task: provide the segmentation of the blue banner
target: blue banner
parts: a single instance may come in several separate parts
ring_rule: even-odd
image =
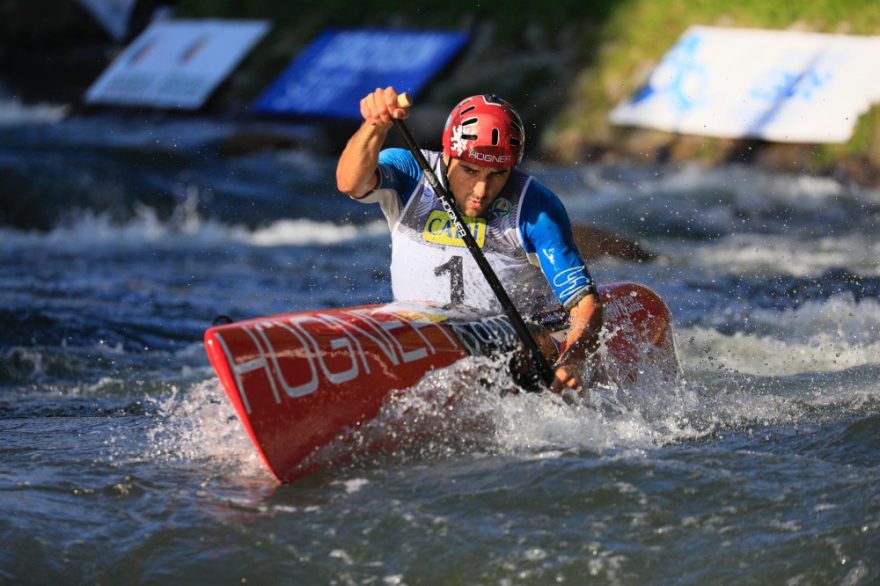
[[[440,31],[413,31],[370,29],[337,29],[325,31],[307,47],[279,77],[253,104],[254,110],[259,113],[354,119],[360,119],[359,101],[368,93],[379,87],[393,86],[400,92],[406,91],[416,97],[429,80],[441,70],[468,41],[467,33]]]

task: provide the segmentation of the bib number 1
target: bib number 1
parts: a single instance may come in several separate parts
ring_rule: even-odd
[[[463,304],[464,298],[463,271],[463,260],[461,256],[453,256],[445,263],[435,268],[434,271],[435,276],[440,276],[448,272],[450,280],[450,303],[453,305],[459,305]]]

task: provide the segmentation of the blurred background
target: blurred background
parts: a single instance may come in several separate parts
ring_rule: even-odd
[[[113,36],[82,3],[74,0],[2,0],[0,8],[0,95],[27,103],[46,102],[69,105],[73,113],[83,111],[82,95],[118,53],[156,17],[247,19],[266,19],[272,28],[197,114],[227,119],[248,118],[250,104],[305,46],[327,27],[377,27],[456,30],[469,33],[469,44],[427,89],[422,98],[422,118],[429,127],[441,123],[450,106],[463,96],[492,90],[515,104],[532,127],[532,151],[544,161],[606,162],[624,157],[636,161],[698,160],[709,164],[743,160],[778,169],[834,175],[876,185],[880,153],[880,118],[875,107],[860,119],[852,140],[842,145],[781,145],[752,140],[721,140],[612,126],[606,116],[613,107],[644,84],[651,69],[691,24],[868,35],[880,33],[880,6],[870,0],[820,0],[806,4],[724,1],[647,0],[559,1],[544,5],[516,0],[503,5],[459,0],[441,3],[387,3],[368,0],[354,4],[340,0],[320,2],[216,1],[200,0],[103,2],[107,5],[126,5]],[[335,148],[351,127],[326,125],[321,129],[329,142],[311,146]],[[426,142],[438,133],[425,133]]]

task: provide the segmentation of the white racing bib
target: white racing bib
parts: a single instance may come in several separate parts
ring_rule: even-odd
[[[396,300],[410,302],[429,302],[440,305],[459,304],[499,313],[502,309],[495,295],[435,193],[423,176],[391,230],[392,240],[391,272],[393,293]],[[468,219],[468,227],[511,299],[522,313],[531,313],[558,303],[540,268],[531,264],[522,244],[518,228],[518,220],[523,197],[531,178],[523,173],[514,172],[486,218]],[[440,153],[425,152],[438,177],[445,179],[445,174],[440,171]]]

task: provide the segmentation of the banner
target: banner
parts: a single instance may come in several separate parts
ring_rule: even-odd
[[[143,106],[192,110],[201,107],[218,85],[231,73],[241,60],[268,30],[269,24],[264,21],[174,20],[155,22],[133,41],[88,90],[86,96],[86,102],[133,106]]]
[[[880,61],[880,38],[781,31],[719,28],[696,26],[689,29],[653,70],[643,88],[611,111],[609,118],[613,124],[649,127],[673,132],[731,138],[755,138],[779,142],[836,143],[849,141],[859,116],[880,100],[880,78],[877,74],[877,65]]]
[[[360,119],[359,102],[364,95],[378,87],[394,86],[400,91],[407,91],[415,97],[427,83],[467,42],[468,34],[452,32],[354,29],[325,31],[306,48],[270,87],[252,105],[257,112],[267,114],[283,114],[351,119]]]

